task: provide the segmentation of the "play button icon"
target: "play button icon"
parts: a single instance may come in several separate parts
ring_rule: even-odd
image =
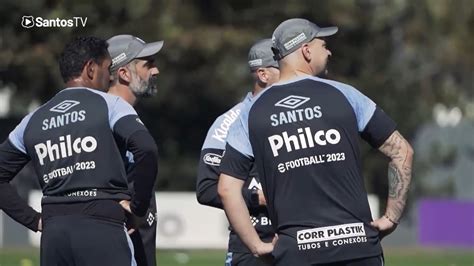
[[[21,23],[22,27],[27,28],[32,28],[34,25],[34,17],[32,16],[24,16],[22,17],[22,21]]]

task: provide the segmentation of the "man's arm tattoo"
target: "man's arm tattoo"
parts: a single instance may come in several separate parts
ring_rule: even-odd
[[[388,174],[389,188],[387,207],[386,214],[389,218],[395,221],[399,220],[403,212],[406,202],[411,178],[413,153],[412,149],[408,142],[402,137],[398,131],[395,131],[389,138],[379,149],[381,151],[386,155],[391,158],[391,162],[389,164]]]

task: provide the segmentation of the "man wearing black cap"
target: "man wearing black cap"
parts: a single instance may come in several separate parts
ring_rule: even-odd
[[[41,265],[55,266],[82,265],[136,265],[131,247],[131,242],[124,226],[125,218],[123,206],[136,215],[143,216],[148,208],[157,170],[157,150],[152,137],[141,123],[134,109],[119,97],[107,94],[110,78],[109,68],[111,63],[106,41],[93,37],[79,37],[67,44],[60,57],[59,62],[60,71],[67,88],[60,91],[50,100],[25,117],[0,147],[0,201],[7,211],[14,210],[13,217],[34,230],[39,229],[23,222],[25,216],[17,216],[16,212],[24,214],[29,212],[19,212],[13,206],[26,206],[21,201],[19,205],[12,196],[8,183],[28,161],[32,161],[43,192],[42,207]],[[120,151],[117,146],[132,152],[138,170],[133,174],[138,177],[132,194],[128,188],[127,179]],[[33,226],[39,217],[35,217]]]
[[[131,35],[116,35],[107,40],[109,45],[108,50],[112,59],[111,71],[112,81],[109,89],[109,93],[119,96],[133,106],[135,105],[138,98],[153,96],[156,92],[156,78],[159,72],[158,68],[154,63],[154,56],[160,51],[163,46],[163,41],[159,41],[151,43],[146,43],[139,38]],[[129,227],[139,227],[130,234],[134,247],[135,257],[138,266],[156,266],[156,224],[157,214],[155,194],[153,192],[151,196],[150,206],[143,220],[136,225],[129,224]],[[133,180],[134,163],[133,154],[126,150],[123,154],[125,165],[128,175],[130,188],[133,188],[135,180]]]
[[[199,162],[198,171],[196,192],[199,203],[210,206],[223,209],[223,206],[217,192],[217,184],[220,171],[219,166],[222,155],[224,154],[227,134],[232,124],[237,118],[243,105],[250,101],[254,97],[267,87],[277,81],[279,77],[278,63],[273,58],[273,54],[271,50],[271,39],[264,39],[254,44],[251,48],[248,55],[248,63],[250,70],[255,82],[252,92],[248,93],[244,100],[217,118],[210,128],[201,150],[201,154]],[[261,240],[265,242],[271,242],[274,236],[274,231],[265,206],[265,199],[262,192],[260,183],[254,167],[252,169],[241,191],[250,215],[250,219]],[[270,265],[269,258],[256,258],[242,242],[231,227],[229,238],[228,251],[225,264],[227,266],[247,266]]]
[[[343,265],[360,266],[383,265],[382,250],[379,239],[394,231],[404,209],[411,178],[413,150],[409,144],[396,129],[394,121],[371,100],[349,85],[315,76],[325,71],[328,58],[331,54],[322,38],[337,33],[337,27],[321,28],[305,19],[290,19],[280,24],[273,33],[273,51],[280,66],[280,81],[262,93],[241,111],[238,121],[234,123],[227,140],[226,152],[220,166],[221,172],[218,188],[224,207],[231,223],[244,242],[255,255],[273,252],[276,265]],[[389,196],[384,217],[372,221],[362,174],[359,146],[359,136],[390,158],[388,177],[389,181]],[[245,217],[248,212],[242,202],[239,192],[252,163],[256,164],[272,221],[277,229],[279,238],[275,247],[261,242],[249,222]]]

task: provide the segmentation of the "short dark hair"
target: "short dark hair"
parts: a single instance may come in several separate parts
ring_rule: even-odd
[[[90,60],[92,60],[98,64],[102,63],[102,62],[108,55],[108,44],[105,40],[95,37],[89,36],[91,37],[77,37],[67,44],[64,49],[60,56],[59,60],[59,64],[60,72],[64,82],[67,82],[73,78],[80,76],[82,72],[84,65]]]

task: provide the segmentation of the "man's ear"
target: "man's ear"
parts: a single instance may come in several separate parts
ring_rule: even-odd
[[[260,82],[267,83],[268,81],[268,77],[267,73],[264,68],[258,68],[256,72],[257,75]]]
[[[121,67],[117,70],[118,72],[118,76],[119,80],[123,80],[129,83],[131,81],[131,77],[130,72],[127,68],[123,67]]]
[[[301,52],[304,58],[307,62],[310,62],[311,60],[311,53],[310,48],[308,43],[304,43],[301,48]]]
[[[94,76],[94,73],[97,67],[98,67],[96,63],[92,60],[88,60],[84,67],[86,74],[89,80],[93,80]]]

